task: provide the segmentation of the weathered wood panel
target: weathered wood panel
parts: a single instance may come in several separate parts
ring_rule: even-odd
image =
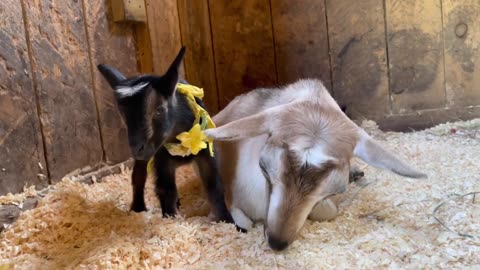
[[[94,89],[98,107],[100,123],[100,129],[103,141],[103,146],[107,163],[116,163],[126,160],[130,155],[127,136],[127,131],[120,114],[111,88],[106,81],[96,69],[97,65],[103,63],[116,67],[127,76],[136,75],[137,71],[136,69],[137,65],[135,54],[135,46],[133,38],[133,29],[131,25],[127,25],[123,23],[114,23],[112,17],[110,3],[108,0],[84,0],[87,28],[92,65],[92,74],[94,81]]]
[[[331,84],[328,41],[328,36],[326,22],[325,0],[306,0],[302,1],[280,0],[271,0],[271,4],[275,44],[276,61],[279,83],[285,84],[293,82],[301,78],[318,78],[322,80],[329,90],[331,88]]]
[[[475,107],[461,108],[453,108],[433,110],[428,110],[406,114],[400,115],[391,115],[386,117],[380,122],[379,126],[382,130],[395,131],[409,132],[413,130],[422,130],[442,123],[473,119],[480,117],[480,105]]]
[[[149,25],[141,23],[143,24],[136,24],[134,30],[134,37],[136,48],[137,66],[137,70],[142,73],[150,74],[153,73],[153,55],[151,41],[148,26]]]
[[[153,68],[154,73],[159,74],[163,74],[168,68],[180,49],[182,45],[179,23],[177,1],[167,0],[146,0],[147,18],[150,38],[152,46]],[[180,72],[182,78],[184,73],[183,62]]]
[[[0,5],[0,125],[0,194],[21,192],[25,185],[34,185],[41,187],[48,185],[48,181],[40,129],[34,90],[31,75],[31,66],[29,58],[24,26],[22,18],[22,8],[20,0],[1,0]],[[44,174],[46,177],[38,177],[37,174]]]
[[[331,55],[333,87],[334,97],[341,103],[347,105],[349,111],[353,117],[367,117],[376,118],[390,113],[385,34],[383,0],[352,1],[348,0],[327,0],[327,14]]]
[[[395,113],[403,113],[424,109],[443,108],[445,103],[444,69],[441,6],[440,0],[404,0],[400,1],[392,0],[386,0],[387,39],[390,73],[390,84],[392,103],[392,108]]]
[[[445,76],[447,96],[447,100],[449,107],[461,107],[475,105],[480,105],[480,1],[476,0],[443,0],[443,18],[445,41]]]
[[[269,0],[233,0],[231,1],[209,1],[215,61],[220,100],[220,106],[223,107],[236,96],[254,88],[264,86],[273,86],[277,83],[271,17]]]
[[[49,169],[52,181],[58,180],[67,173],[76,169],[96,164],[102,161],[102,149],[92,88],[92,81],[84,19],[81,1],[22,0],[26,9],[27,28],[32,49],[32,58],[37,86],[40,108],[40,117],[44,133],[46,150]]]
[[[180,26],[183,44],[187,49],[186,54],[184,59],[186,78],[190,83],[203,88],[205,93],[204,100],[210,112],[214,113],[218,112],[218,98],[212,42],[208,4],[208,0],[188,1],[190,0],[178,0]]]

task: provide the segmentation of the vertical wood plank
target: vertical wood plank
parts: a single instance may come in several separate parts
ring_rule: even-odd
[[[136,68],[137,64],[135,54],[135,46],[133,36],[133,30],[131,25],[113,22],[110,1],[106,0],[84,0],[85,16],[92,66],[95,95],[98,108],[100,124],[100,128],[105,156],[107,163],[117,163],[126,160],[130,155],[127,136],[127,131],[120,114],[111,88],[106,81],[97,70],[96,66],[103,63],[117,67],[123,73],[128,76],[137,74]]]
[[[33,70],[37,83],[37,91],[39,98],[41,123],[43,128],[49,169],[52,181],[60,180],[65,174],[76,169],[97,164],[102,161],[102,150],[92,87],[92,82],[82,6],[82,1],[74,1],[22,0],[26,9],[27,29],[30,38],[32,53]]]
[[[150,38],[152,46],[153,68],[154,73],[159,74],[163,74],[168,68],[180,49],[182,45],[179,22],[178,13],[177,1],[169,0],[146,0],[146,4],[147,18]],[[184,77],[184,72],[183,63],[180,71],[181,77]]]
[[[443,0],[443,17],[445,41],[445,75],[447,96],[447,100],[449,107],[460,107],[480,105],[480,5],[480,1],[474,0]]]
[[[43,145],[37,112],[37,107],[31,75],[31,64],[29,58],[22,14],[22,8],[20,0],[1,0],[0,5],[0,59],[0,190],[0,195],[10,192],[14,193],[21,192],[24,186],[35,185],[40,188],[48,185],[48,181],[43,149]],[[37,174],[44,174],[46,177],[38,177]]]
[[[269,0],[233,0],[231,1],[209,1],[217,79],[220,97],[220,106],[223,107],[236,96],[257,87],[268,86],[273,86],[276,82],[275,60],[272,29],[270,7]]]
[[[394,113],[403,113],[425,109],[442,108],[445,104],[443,44],[440,0],[386,0],[387,38],[389,57],[390,79],[392,106]]]
[[[377,119],[390,113],[388,81],[388,71],[387,67],[383,1],[379,0],[352,1],[348,0],[327,0],[327,15],[331,56],[333,87],[334,97],[341,103],[347,105],[352,117],[366,117]]]
[[[185,66],[186,78],[191,84],[204,88],[205,94],[204,100],[209,110],[212,114],[218,112],[218,96],[215,72],[215,66],[213,52],[208,3],[208,0],[189,1],[187,0],[178,0],[180,26],[183,44],[187,49],[184,62]]]
[[[134,30],[134,38],[136,47],[137,65],[137,70],[142,73],[149,74],[153,73],[153,55],[151,41],[148,26],[145,22],[140,24],[136,24]]]
[[[322,80],[328,89],[331,89],[331,85],[328,40],[328,36],[326,23],[325,4],[325,0],[306,0],[302,1],[280,0],[271,0],[272,10],[272,15],[274,34],[278,77],[279,83],[284,84],[293,82],[301,78],[318,78]]]

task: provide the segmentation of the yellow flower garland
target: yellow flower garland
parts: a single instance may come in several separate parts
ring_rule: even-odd
[[[204,94],[203,89],[192,85],[177,83],[177,91],[184,95],[187,98],[188,104],[195,117],[195,118],[192,128],[187,132],[182,132],[175,137],[181,142],[179,143],[168,143],[163,145],[172,156],[180,156],[184,157],[192,154],[196,155],[203,149],[208,148],[211,156],[214,157],[213,140],[205,135],[204,130],[216,127],[207,111],[196,102],[195,97],[203,100]],[[153,158],[148,162],[147,172],[150,173],[153,171]]]

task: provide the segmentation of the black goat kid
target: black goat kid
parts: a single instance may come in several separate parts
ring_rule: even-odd
[[[101,65],[97,67],[114,90],[119,109],[127,125],[129,145],[135,161],[132,175],[133,199],[131,210],[138,212],[145,211],[144,190],[147,174],[147,163],[154,156],[154,165],[156,176],[156,194],[160,200],[163,216],[175,216],[179,202],[175,179],[175,171],[178,166],[194,161],[198,167],[199,173],[207,192],[210,205],[217,220],[234,223],[224,201],[224,191],[218,171],[215,158],[210,156],[208,149],[203,149],[196,155],[191,155],[184,157],[170,155],[164,146],[165,143],[178,143],[176,136],[180,133],[191,130],[195,117],[188,104],[186,97],[175,90],[179,79],[178,70],[186,48],[182,48],[170,67],[163,76],[145,75],[127,78],[116,69],[105,65]],[[200,106],[205,107],[200,99],[195,99]]]

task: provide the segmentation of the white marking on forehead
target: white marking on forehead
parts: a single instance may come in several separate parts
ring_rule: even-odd
[[[119,87],[115,90],[117,94],[121,97],[126,97],[135,95],[137,92],[141,90],[149,84],[148,82],[144,82],[133,86],[132,87],[124,86]]]
[[[307,163],[318,167],[330,161],[337,160],[328,154],[325,148],[321,143],[317,143],[311,147],[306,146],[306,142],[301,142],[301,141],[297,144],[291,145],[292,150],[294,150],[301,164],[305,164]]]

